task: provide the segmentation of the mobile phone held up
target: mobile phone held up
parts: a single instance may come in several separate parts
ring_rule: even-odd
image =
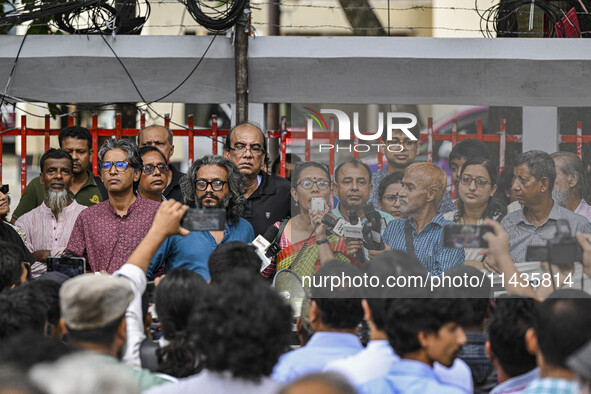
[[[63,256],[61,257],[48,257],[46,261],[47,267],[47,271],[50,272],[54,271],[62,273],[71,278],[78,275],[84,274],[86,270],[86,259],[81,257],[73,257]]]
[[[451,248],[487,248],[488,244],[483,237],[486,232],[494,232],[493,228],[489,226],[477,225],[469,225],[455,224],[453,225],[445,225],[443,231],[443,246]]]
[[[222,231],[225,229],[226,213],[225,209],[213,208],[207,208],[203,209],[197,208],[189,208],[181,220],[181,226],[190,231]]]

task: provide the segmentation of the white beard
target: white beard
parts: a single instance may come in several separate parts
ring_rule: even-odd
[[[59,192],[54,191],[50,190],[47,190],[45,196],[45,204],[49,207],[52,212],[56,212],[57,214],[61,213],[64,208],[69,205],[70,200],[68,194],[67,190],[63,190]]]

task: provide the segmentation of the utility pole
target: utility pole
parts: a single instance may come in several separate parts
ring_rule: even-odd
[[[268,12],[269,27],[267,32],[268,36],[280,36],[280,17],[281,13],[280,4],[280,0],[271,0],[269,5]],[[266,116],[267,129],[272,130],[278,130],[280,126],[279,115],[279,103],[267,103],[267,118]],[[272,162],[279,155],[279,143],[278,139],[269,139],[268,147],[269,151],[269,156]]]
[[[250,13],[249,2],[247,2],[244,12],[235,27],[235,69],[236,91],[236,124],[242,123],[248,121],[248,95],[249,91],[248,84],[248,39],[250,28]]]

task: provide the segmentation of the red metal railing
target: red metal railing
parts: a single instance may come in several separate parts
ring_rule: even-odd
[[[501,118],[499,132],[490,134],[484,134],[482,120],[478,120],[476,134],[458,134],[457,129],[457,120],[453,121],[451,134],[441,134],[433,132],[433,120],[429,117],[427,132],[421,134],[419,140],[427,143],[427,162],[433,162],[433,141],[450,141],[454,146],[457,142],[467,139],[474,138],[484,142],[499,142],[500,171],[504,168],[506,159],[505,155],[507,143],[518,143],[522,141],[522,135],[507,134],[505,120]],[[305,128],[288,128],[286,118],[282,117],[280,129],[267,131],[268,137],[280,139],[281,161],[281,176],[285,176],[285,156],[288,142],[303,141],[305,149],[305,160],[309,161],[311,157],[311,146],[322,142],[326,142],[334,146],[336,138],[334,117],[330,118],[328,131],[313,130],[313,136],[312,140],[307,139],[307,122]],[[45,150],[50,148],[50,136],[59,134],[60,129],[50,129],[50,116],[46,114],[44,129],[32,129],[27,127],[27,116],[21,116],[21,126],[17,129],[2,130],[0,124],[0,185],[2,181],[2,137],[7,136],[21,136],[21,155],[20,159],[21,177],[21,195],[27,183],[27,136],[43,136]],[[226,136],[229,130],[218,129],[217,116],[212,116],[212,129],[195,129],[193,115],[188,115],[188,128],[172,129],[173,135],[177,137],[188,137],[188,160],[190,166],[195,159],[194,137],[204,136],[211,138],[212,154],[218,154],[218,138]],[[93,171],[96,175],[98,171],[97,153],[99,137],[135,137],[141,128],[145,127],[146,121],[144,114],[140,119],[140,129],[122,128],[121,115],[115,114],[115,129],[99,128],[97,115],[92,115],[92,125],[90,129],[94,154],[92,164]],[[582,122],[577,122],[576,135],[560,135],[560,143],[575,143],[577,155],[582,158],[582,145],[591,141],[591,136],[582,136]],[[336,149],[329,149],[329,167],[334,174]],[[383,152],[377,152],[377,164],[379,170],[383,168]],[[165,115],[165,126],[170,127],[170,115]],[[68,116],[68,125],[75,125],[73,116]],[[353,150],[354,158],[359,158],[359,151]],[[353,143],[358,144],[359,140],[354,136]]]

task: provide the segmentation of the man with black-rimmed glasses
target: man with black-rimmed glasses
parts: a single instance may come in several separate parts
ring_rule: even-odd
[[[290,182],[283,178],[267,173],[270,168],[267,152],[267,143],[263,131],[256,125],[249,123],[242,123],[231,129],[226,138],[224,156],[232,161],[246,178],[245,206],[242,215],[253,227],[256,236],[262,234],[273,224],[290,216],[291,200],[290,191],[291,187]]]
[[[119,269],[127,260],[149,230],[159,206],[158,202],[145,199],[135,194],[132,185],[139,180],[142,164],[137,146],[128,140],[122,139],[118,140],[108,139],[99,150],[98,157],[100,174],[109,196],[108,200],[84,210],[79,214],[71,234],[66,251],[73,255],[87,258],[87,266],[94,272],[104,271],[112,273]]]
[[[175,235],[167,238],[158,250],[151,262],[147,273],[148,277],[153,276],[164,263],[166,273],[172,269],[182,267],[192,270],[201,275],[207,282],[210,278],[208,263],[208,259],[213,250],[220,244],[232,241],[240,241],[246,243],[252,242],[255,237],[252,226],[246,220],[241,218],[244,202],[245,179],[233,162],[221,156],[208,155],[194,162],[189,171],[187,176],[181,180],[181,187],[185,201],[190,206],[204,209],[213,208],[223,208],[226,212],[226,222],[224,231],[193,231],[185,237]]]

